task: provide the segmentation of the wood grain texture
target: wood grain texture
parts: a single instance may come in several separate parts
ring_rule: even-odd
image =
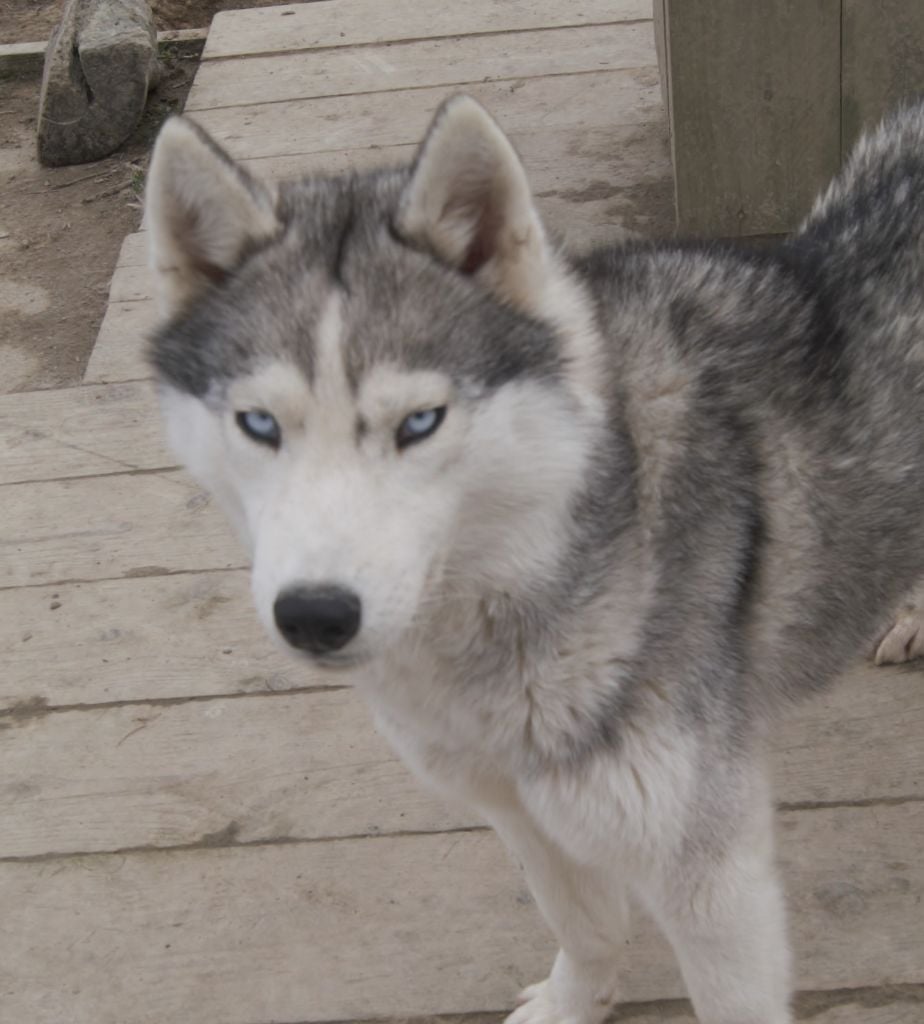
[[[117,267],[138,266],[148,266],[148,236],[146,231],[138,231],[126,236],[121,247],[117,262]]]
[[[115,303],[142,301],[151,301],[154,297],[154,283],[152,274],[146,262],[117,265],[112,278],[110,288],[109,301]]]
[[[918,1024],[924,1017],[924,992],[893,990],[886,988],[882,990],[856,991],[839,995],[840,1003],[826,1008],[824,995],[807,998],[796,997],[796,1021],[810,1021],[814,1024]],[[676,1024],[684,1024],[682,1017]],[[643,1016],[641,1024],[646,1024]]]
[[[251,1024],[255,1021],[326,1021],[378,1016],[416,1016],[504,1009],[522,984],[545,974],[553,949],[520,880],[491,832],[478,832],[252,847],[91,856],[45,862],[0,864],[0,897],[5,912],[0,938],[0,974],[6,1014],[32,1024],[159,1024],[168,1019],[190,1024]],[[789,890],[800,987],[837,989],[924,981],[919,942],[924,869],[918,852],[924,839],[924,804],[904,807],[806,811],[781,815],[782,864]],[[664,942],[641,920],[624,952],[626,997],[637,1000],[678,997],[683,991]]]
[[[840,163],[840,34],[841,0],[764,0],[760,3],[742,3],[737,0],[665,0],[665,21],[678,223],[681,231],[709,235],[735,236],[791,231],[808,211],[817,192],[834,175]]]
[[[0,396],[0,484],[44,479],[102,474],[131,470],[162,468],[175,465],[177,460],[166,449],[161,439],[162,427],[154,388],[148,381],[105,386],[86,386],[32,393],[17,393]]]
[[[330,97],[199,111],[194,118],[238,159],[344,149],[419,143],[440,103],[447,97],[445,88],[424,88],[356,96]],[[664,119],[657,68],[642,68],[499,83],[479,83],[466,90],[496,115],[504,131],[511,133],[565,129],[586,131],[618,125],[640,125]]]
[[[920,1024],[924,1005],[924,990],[898,987],[882,989],[855,989],[840,993],[806,993],[797,995],[795,1001],[795,1017],[797,1021],[810,1021],[814,1024]],[[660,1000],[653,1002],[624,1004],[610,1019],[613,1024],[698,1024],[687,1001]],[[402,1018],[377,1019],[374,1024],[503,1024],[505,1013],[475,1013],[477,1014],[428,1016],[424,1019]],[[373,1024],[373,1020],[356,1023]]]
[[[481,824],[473,814],[426,795],[374,731],[365,705],[352,690],[258,696],[277,686],[338,685],[343,679],[265,655],[268,641],[228,640],[229,630],[251,611],[247,599],[217,607],[168,635],[169,623],[161,619],[151,632],[160,634],[161,650],[142,642],[127,670],[147,678],[150,697],[172,696],[155,689],[149,674],[165,661],[187,674],[187,693],[208,692],[200,681],[197,654],[210,639],[211,660],[224,669],[226,693],[235,685],[253,696],[162,705],[134,705],[30,715],[49,690],[42,684],[19,707],[27,711],[0,721],[0,857],[104,851],[130,847],[179,846],[224,833],[227,843],[435,830]],[[864,668],[856,670],[826,701],[808,707],[775,736],[773,763],[777,799],[787,805],[923,798],[924,754],[919,739],[924,732],[924,680],[921,675]],[[98,632],[143,635],[146,624],[124,610],[117,626],[98,613],[93,621]],[[85,622],[91,609],[68,598],[57,613],[39,612],[46,620]],[[107,696],[115,698],[134,689],[116,684]],[[55,661],[43,657],[46,678],[54,674]],[[242,661],[254,674],[241,686]],[[101,641],[96,650],[109,652],[111,641]],[[68,658],[60,658],[61,668],[72,672]],[[63,681],[51,698],[67,693]],[[243,624],[248,640],[253,624]],[[13,658],[12,675],[21,674]]]
[[[146,340],[157,324],[159,316],[154,300],[121,302],[110,301],[84,375],[84,382],[89,384],[141,380],[151,377],[151,371],[144,358]]]
[[[237,61],[206,61],[200,69],[185,106],[186,112],[245,104],[368,93],[437,86],[448,91],[479,82],[505,80],[517,81],[542,76],[652,66],[656,63],[651,22],[632,22],[588,27],[479,36],[467,36],[354,48],[331,49],[319,54],[313,50]]]
[[[4,529],[0,537],[0,588],[132,576],[178,571],[240,567],[247,559],[209,498],[184,473],[174,472],[158,474],[141,473],[11,485],[3,489]]]
[[[423,790],[375,733],[364,705],[353,691],[338,691],[197,701],[176,705],[136,705],[57,713],[0,727],[0,821],[0,858],[193,844],[219,836],[226,843],[439,830],[484,824],[469,812],[453,808]],[[302,674],[305,684],[312,682],[307,668]]]
[[[213,19],[202,60],[278,52],[324,49],[451,36],[479,35],[651,19],[651,0],[472,0],[458,4],[437,0],[390,0],[385,6],[378,0],[340,0],[260,10],[246,10],[220,13]]]
[[[871,128],[903,99],[924,92],[924,4],[919,0],[843,0],[842,146],[845,157],[862,130]]]
[[[251,600],[247,570],[170,575],[141,576],[95,582],[0,590],[0,656],[5,670],[0,675],[0,709],[19,708],[21,713],[47,706],[96,704],[102,702],[181,698],[281,690],[323,683],[301,665],[275,649],[259,624]]]

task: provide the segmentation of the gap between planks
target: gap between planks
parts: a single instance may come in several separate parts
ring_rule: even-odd
[[[888,985],[880,987],[797,992],[794,997],[795,1021],[810,1021],[814,1024],[920,1024],[924,1015],[924,985]],[[644,1003],[621,1003],[614,1024],[698,1024],[687,1000],[658,1000]],[[429,1016],[425,1018],[371,1019],[364,1021],[330,1021],[317,1024],[503,1024],[508,1011],[489,1012],[485,1011],[466,1014]],[[286,1024],[311,1024],[308,1020]]]
[[[454,38],[323,51],[309,50],[280,55],[250,55],[242,59],[206,63],[201,66],[186,104],[186,112],[284,101],[364,95],[438,87],[449,92],[473,83],[514,82],[594,72],[653,68],[657,63],[651,22],[644,22]]]

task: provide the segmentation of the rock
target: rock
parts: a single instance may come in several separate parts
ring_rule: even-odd
[[[116,150],[134,130],[144,109],[147,92],[157,68],[156,34],[148,0],[68,0],[62,19],[50,38],[45,57],[38,123],[38,153],[40,162],[50,167],[98,160]]]

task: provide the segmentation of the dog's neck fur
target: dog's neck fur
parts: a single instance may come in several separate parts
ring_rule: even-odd
[[[534,503],[488,525],[476,501],[458,537],[482,537],[482,549],[468,547],[450,553],[440,582],[409,635],[357,680],[383,725],[408,758],[441,758],[453,748],[458,758],[476,750],[495,756],[494,770],[505,774],[566,759],[579,760],[601,743],[614,741],[606,730],[616,725],[616,714],[633,700],[629,685],[653,588],[643,540],[627,499],[623,522],[614,508],[609,535],[588,539],[580,521],[580,504],[594,501],[597,486],[611,496],[616,473],[628,495],[634,486],[629,438],[623,438],[627,451],[614,450],[602,355],[604,340],[597,327],[594,306],[584,286],[557,259],[550,265],[547,291],[549,316],[562,336],[573,402],[567,410],[544,406],[540,430],[573,430],[575,446],[566,480],[557,476],[543,492],[533,492]],[[434,764],[417,764],[427,777],[439,772]]]

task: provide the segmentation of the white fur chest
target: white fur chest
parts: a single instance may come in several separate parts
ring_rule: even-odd
[[[628,677],[638,638],[638,616],[611,591],[582,614],[570,630],[546,635],[531,629],[507,607],[494,607],[482,600],[441,614],[420,636],[407,640],[357,683],[371,707],[381,731],[415,773],[439,789],[478,802],[481,788],[522,777],[539,764],[566,760],[573,751],[589,745]]]

